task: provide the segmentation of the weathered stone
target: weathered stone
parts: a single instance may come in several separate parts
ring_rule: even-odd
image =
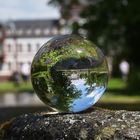
[[[93,112],[89,112],[77,114],[56,114],[50,115],[45,113],[35,114],[26,114],[18,117],[7,123],[1,127],[0,134],[0,140],[140,140],[140,112],[122,111],[114,111],[98,109],[95,109],[91,111]]]

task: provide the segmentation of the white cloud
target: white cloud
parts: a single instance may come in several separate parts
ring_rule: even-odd
[[[0,0],[0,20],[17,19],[26,19],[43,18],[59,18],[60,15],[59,12],[58,8],[53,7],[49,5],[48,7],[47,2],[47,0],[4,0]]]

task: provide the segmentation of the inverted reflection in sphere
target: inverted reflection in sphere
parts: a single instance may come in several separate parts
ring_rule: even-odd
[[[43,45],[36,54],[33,60],[31,68],[31,78],[33,87],[35,91],[39,97],[45,104],[54,109],[60,112],[79,112],[87,109],[95,104],[105,91],[108,79],[108,69],[105,57],[100,49],[93,44],[89,41],[79,36],[73,35],[64,35],[55,37]]]

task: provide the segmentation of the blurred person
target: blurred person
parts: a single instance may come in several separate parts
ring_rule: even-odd
[[[24,82],[27,82],[29,80],[30,70],[29,64],[25,63],[23,65],[22,63],[21,70],[21,75]]]
[[[125,82],[126,81],[129,73],[130,67],[129,63],[125,60],[122,60],[120,64],[119,65],[120,70],[121,72],[122,78]]]
[[[15,71],[12,73],[11,81],[14,82],[15,86],[19,86],[20,82],[20,78],[21,80],[19,72]]]

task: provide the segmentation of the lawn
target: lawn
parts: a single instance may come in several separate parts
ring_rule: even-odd
[[[25,92],[33,92],[32,86],[30,82],[26,83],[23,82],[18,85],[15,84],[11,82],[1,82],[0,85],[0,93],[4,93],[9,92],[13,93],[14,91],[14,93]]]
[[[140,91],[136,91],[132,93],[132,92],[130,93],[129,91],[125,90],[126,86],[126,83],[122,80],[117,78],[112,78],[114,79],[110,79],[108,84],[107,89],[104,95],[103,96],[100,100],[100,102],[104,102],[107,103],[105,102],[120,103],[140,103]],[[1,82],[0,85],[0,91],[1,95],[3,93],[9,92],[13,93],[12,92],[16,93],[25,92],[33,92],[33,90],[32,86],[30,82],[26,83],[23,82],[18,85],[15,85],[11,82]]]
[[[126,82],[125,82],[122,80],[118,78],[113,78],[109,80],[107,88],[110,89],[122,89],[126,88]]]
[[[108,102],[115,103],[140,103],[140,91],[131,91],[127,90],[127,83],[122,80],[117,78],[112,78],[114,79],[110,79],[108,83],[107,89],[105,93],[100,100],[100,102],[104,102],[104,103]]]
[[[100,102],[105,103],[109,102],[112,103],[140,103],[140,95],[135,95],[131,96],[127,95],[122,95],[118,94],[120,95],[115,95],[107,92],[107,93],[104,94],[100,100]]]

